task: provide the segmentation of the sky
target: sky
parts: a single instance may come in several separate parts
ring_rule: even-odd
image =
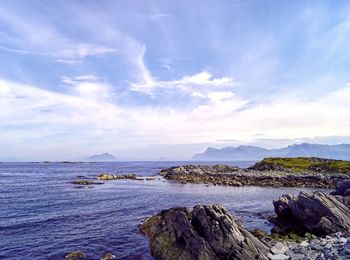
[[[77,0],[73,1],[55,0],[0,0],[0,160],[67,160],[98,153],[109,152],[122,160],[155,160],[161,157],[173,160],[185,160],[209,146],[219,147],[249,144],[275,148],[299,142],[323,143],[327,144],[350,143],[350,1],[311,1],[229,0],[211,1],[207,0],[177,1]]]

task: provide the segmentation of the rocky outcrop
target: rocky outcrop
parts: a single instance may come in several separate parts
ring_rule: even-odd
[[[273,231],[274,232],[282,234],[293,231],[303,235],[307,232],[317,235],[325,235],[337,232],[337,231],[348,232],[350,231],[350,209],[343,203],[336,198],[336,197],[323,192],[318,191],[313,193],[301,192],[298,196],[284,195],[273,202],[276,214],[268,219],[275,224]]]
[[[85,253],[82,251],[76,251],[72,252],[66,255],[65,258],[68,259],[73,260],[84,259],[85,257]]]
[[[350,178],[348,175],[339,173],[327,173],[327,174],[309,171],[311,172],[294,173],[286,170],[280,171],[270,170],[272,169],[261,171],[250,169],[242,169],[235,167],[224,165],[216,165],[212,166],[200,165],[183,165],[162,170],[160,173],[165,178],[171,180],[178,181],[182,183],[201,183],[218,185],[239,186],[261,186],[284,187],[303,187],[326,188],[331,188],[335,187],[337,182]]]
[[[97,176],[97,179],[102,180],[120,180],[125,179],[138,180],[138,176],[134,174],[115,175],[109,174],[103,173],[105,174],[99,174],[101,175]]]
[[[187,260],[196,259],[200,260],[221,259],[267,259],[268,248],[248,231],[224,208],[218,205],[208,206],[195,206],[192,211],[186,208],[173,208],[159,212],[158,214],[150,218],[140,226],[141,231],[149,237],[152,255],[157,259],[172,259]]]
[[[101,258],[101,260],[111,260],[116,259],[116,256],[111,253],[108,253],[104,254]]]
[[[160,179],[159,177],[153,176],[139,176],[135,174],[120,174],[116,175],[112,174],[104,173],[97,176],[96,177],[97,179],[102,180],[124,180],[128,179],[131,180],[146,181],[150,181]]]

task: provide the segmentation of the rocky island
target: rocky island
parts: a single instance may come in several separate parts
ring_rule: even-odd
[[[339,181],[345,180],[350,178],[350,161],[335,160],[331,159],[298,157],[299,158],[266,158],[252,166],[246,169],[225,165],[216,165],[212,166],[204,165],[188,165],[172,167],[161,171],[160,175],[169,180],[178,181],[184,183],[201,183],[218,185],[241,186],[261,186],[284,187],[303,187],[326,188],[334,188]]]

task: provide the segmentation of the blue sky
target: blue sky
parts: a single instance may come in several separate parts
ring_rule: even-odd
[[[185,159],[209,145],[220,147],[229,145],[252,144],[268,147],[278,147],[297,142],[341,143],[350,142],[350,75],[348,70],[350,66],[350,3],[346,1],[149,1],[109,1],[1,0],[0,8],[0,159],[40,160],[70,159],[93,153],[110,152],[122,159],[157,159],[162,156],[172,159]]]

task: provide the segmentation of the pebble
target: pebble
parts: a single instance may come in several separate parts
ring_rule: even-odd
[[[304,241],[300,243],[300,246],[306,247],[310,245],[309,244],[307,241]]]
[[[302,241],[301,243],[289,242],[291,241],[277,242],[271,249],[271,253],[268,254],[269,259],[274,260],[282,260],[286,259],[295,260],[335,260],[350,259],[350,238],[339,232],[331,236],[327,236],[323,238],[319,238],[308,241]]]
[[[347,238],[343,237],[342,236],[339,240],[339,242],[344,243],[346,243],[348,241]]]
[[[274,260],[286,260],[290,259],[290,257],[284,254],[272,255],[274,254],[268,253],[268,255],[267,255],[269,259]]]
[[[329,243],[325,245],[325,248],[329,249],[332,248],[332,244]]]
[[[294,254],[290,255],[291,258],[289,259],[294,260],[303,260],[305,257],[305,255],[301,254]]]
[[[283,243],[282,242],[278,242],[271,248],[271,252],[275,255],[283,254],[289,250],[289,247]]]

